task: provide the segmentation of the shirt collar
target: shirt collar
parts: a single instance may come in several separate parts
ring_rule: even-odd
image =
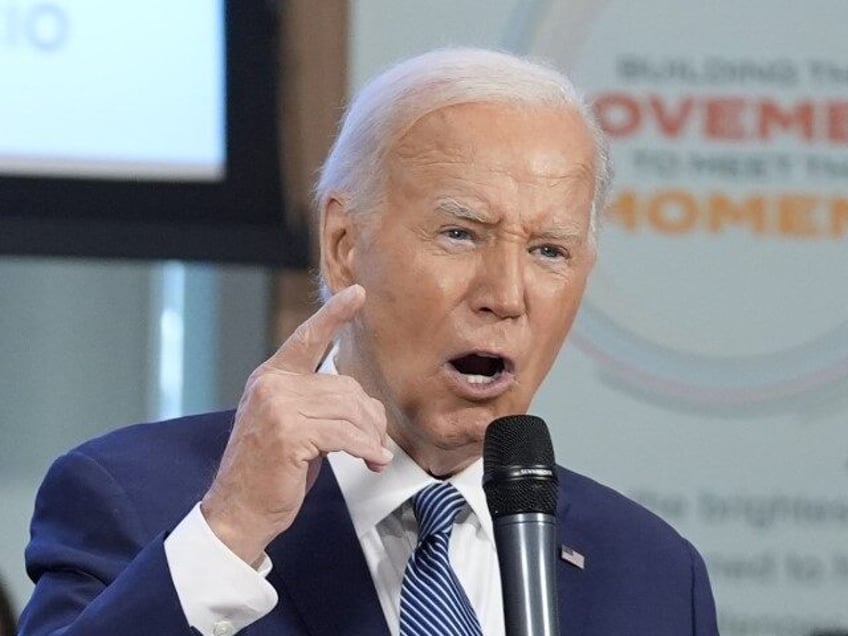
[[[335,452],[327,455],[348,507],[358,539],[363,536],[420,490],[437,480],[422,469],[390,437],[388,446],[394,455],[392,462],[379,474],[368,469],[364,462],[343,452]],[[463,496],[478,519],[488,538],[494,543],[493,524],[482,487],[483,459],[479,458],[467,468],[448,479]],[[319,367],[319,373],[337,374],[334,360],[338,349],[336,344]]]

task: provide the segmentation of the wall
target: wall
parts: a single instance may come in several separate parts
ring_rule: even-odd
[[[2,258],[0,264],[0,494],[4,522],[0,526],[0,574],[11,589],[16,607],[21,609],[32,588],[23,570],[23,553],[36,489],[53,458],[80,442],[118,426],[156,418],[162,413],[158,392],[159,310],[161,306],[162,263]],[[185,265],[183,389],[177,412],[190,412],[235,406],[248,373],[267,355],[269,275],[258,267]]]

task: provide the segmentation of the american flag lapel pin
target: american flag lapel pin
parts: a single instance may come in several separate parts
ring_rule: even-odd
[[[585,557],[581,554],[569,546],[562,544],[560,548],[560,558],[564,561],[573,565],[581,570],[585,570]]]

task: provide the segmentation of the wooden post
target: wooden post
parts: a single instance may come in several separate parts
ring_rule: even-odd
[[[317,173],[332,143],[347,93],[348,27],[348,0],[280,0],[280,66],[281,168],[283,177],[287,223],[293,227],[308,227],[311,238],[312,268],[305,270],[283,270],[275,276],[272,333],[273,344],[278,345],[315,310],[317,293],[314,281],[318,265],[318,246],[312,192]]]

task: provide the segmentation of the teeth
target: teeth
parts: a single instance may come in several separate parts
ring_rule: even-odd
[[[497,375],[493,376],[475,375],[467,374],[463,374],[464,378],[471,384],[487,384],[493,382],[497,377]]]

